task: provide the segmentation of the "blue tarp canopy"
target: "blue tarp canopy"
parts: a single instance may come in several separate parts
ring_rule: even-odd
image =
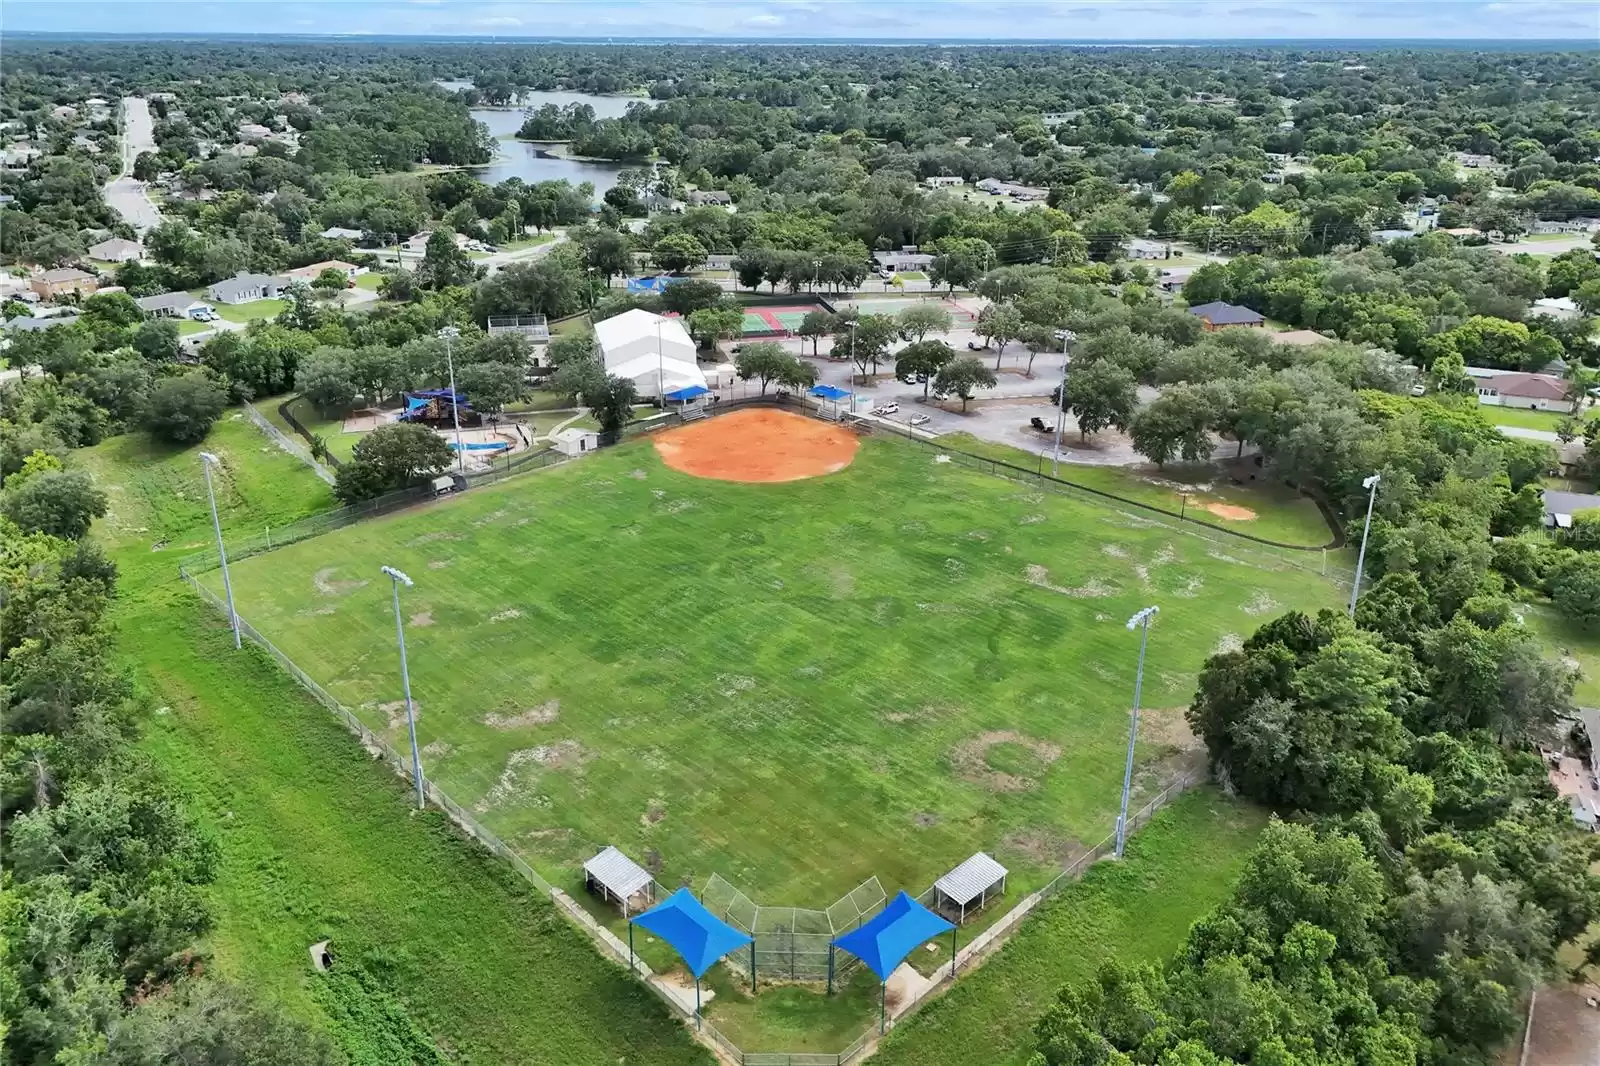
[[[901,891],[877,915],[857,928],[835,939],[834,946],[857,957],[884,982],[907,955],[919,945],[955,927]]]
[[[709,394],[710,390],[704,386],[692,385],[666,393],[665,399],[672,402],[684,402],[705,395]]]
[[[811,394],[825,399],[837,401],[848,397],[850,393],[846,390],[829,385],[817,385],[811,389]]]
[[[652,277],[632,278],[626,280],[626,292],[631,293],[660,293],[669,285],[690,279],[665,275],[660,275]]]
[[[658,935],[676,950],[697,980],[718,960],[727,954],[752,942],[752,938],[713,915],[685,888],[681,888],[665,900],[630,921]]]

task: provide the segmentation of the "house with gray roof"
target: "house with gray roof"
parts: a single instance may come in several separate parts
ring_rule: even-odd
[[[91,258],[104,262],[120,263],[140,260],[144,255],[144,247],[136,241],[113,237],[88,247],[88,254]]]
[[[341,239],[355,241],[360,240],[364,235],[364,230],[334,226],[322,231],[319,236],[326,239]]]
[[[1210,303],[1189,307],[1187,312],[1201,319],[1208,331],[1233,326],[1264,328],[1265,324],[1264,316],[1250,308],[1219,301],[1215,301]]]
[[[208,304],[186,292],[179,291],[135,299],[136,304],[148,315],[157,318],[167,317],[174,318],[187,318],[191,311],[201,308],[209,308]]]
[[[57,326],[66,326],[77,322],[80,316],[76,315],[63,315],[51,317],[18,317],[5,322],[6,331],[28,332],[51,329]]]
[[[1545,513],[1544,524],[1548,527],[1563,529],[1571,529],[1573,516],[1586,511],[1600,510],[1600,495],[1551,490],[1543,490],[1541,494]]]
[[[212,284],[206,288],[207,298],[215,302],[234,305],[278,297],[290,281],[285,277],[241,272],[233,277]]]

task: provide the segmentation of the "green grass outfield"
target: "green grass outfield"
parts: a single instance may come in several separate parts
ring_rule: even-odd
[[[1192,923],[1227,897],[1265,820],[1261,812],[1228,799],[1209,787],[1187,793],[1129,839],[1125,862],[1101,862],[1034,912],[1000,952],[894,1030],[871,1061],[883,1066],[1023,1066],[1033,1050],[1033,1026],[1063,985],[1091,977],[1101,962],[1114,956],[1125,963],[1162,962],[1176,950]]]
[[[94,537],[109,546],[122,574],[114,616],[120,646],[152,711],[143,749],[190,791],[193,812],[219,846],[218,877],[207,893],[215,924],[203,946],[205,967],[250,986],[311,1024],[340,1036],[339,1025],[312,996],[307,945],[329,937],[339,958],[362,963],[455,1062],[611,1065],[618,1063],[710,1064],[652,993],[599,956],[589,941],[503,863],[453,829],[438,812],[413,813],[406,784],[373,762],[342,727],[260,651],[234,651],[223,619],[176,580],[176,555],[212,539],[198,448],[217,452],[224,467],[215,484],[224,524],[234,532],[281,525],[332,504],[326,486],[232,411],[197,448],[171,449],[130,434],[72,454],[111,496],[112,514],[95,526]]]
[[[853,466],[831,477],[758,487],[695,479],[664,468],[647,441],[239,562],[232,571],[241,612],[366,722],[405,744],[385,563],[407,570],[418,583],[403,594],[425,767],[436,782],[542,871],[571,886],[576,865],[608,841],[655,867],[664,886],[721,873],[768,904],[824,907],[867,876],[916,891],[979,848],[1012,866],[1014,893],[1042,881],[1065,855],[1106,835],[1114,819],[1137,641],[1121,625],[1140,605],[1161,603],[1144,690],[1152,721],[1141,754],[1140,792],[1156,791],[1203,658],[1284,608],[1333,606],[1339,592],[1297,568],[1264,569],[1183,532],[945,463],[904,441],[866,440]]]

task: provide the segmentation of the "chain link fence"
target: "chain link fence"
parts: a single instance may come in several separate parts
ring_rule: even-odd
[[[246,416],[281,449],[293,456],[312,469],[317,476],[331,486],[335,483],[335,475],[314,457],[308,448],[299,441],[292,440],[267,419],[260,411],[247,401],[243,405]]]
[[[830,978],[830,955],[834,955],[831,974],[837,980],[861,964],[852,956],[831,952],[833,939],[857,926],[886,903],[887,895],[876,877],[871,877],[825,910],[761,906],[719,874],[711,874],[701,892],[701,902],[712,913],[755,939],[755,980],[820,981]],[[744,980],[751,976],[747,957],[740,961],[729,960],[729,967]]]

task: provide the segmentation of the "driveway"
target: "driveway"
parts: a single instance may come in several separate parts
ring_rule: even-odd
[[[123,120],[121,174],[106,185],[104,195],[109,205],[141,235],[156,227],[161,221],[160,212],[149,197],[144,183],[132,178],[133,163],[141,152],[156,150],[153,134],[153,123],[147,101],[140,97],[127,97],[122,100]]]
[[[1500,433],[1505,436],[1554,444],[1560,443],[1560,439],[1556,433],[1552,431],[1516,426],[1498,426]]]

